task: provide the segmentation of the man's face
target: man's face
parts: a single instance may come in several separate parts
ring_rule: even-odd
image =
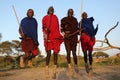
[[[82,18],[87,18],[87,13],[83,13],[82,16]]]
[[[27,13],[27,16],[30,18],[32,18],[34,14],[34,11],[31,9],[29,9]]]
[[[73,16],[73,10],[71,9],[69,10],[68,11],[68,15],[69,17]]]
[[[49,14],[53,14],[54,13],[54,9],[55,8],[51,7],[49,9]]]

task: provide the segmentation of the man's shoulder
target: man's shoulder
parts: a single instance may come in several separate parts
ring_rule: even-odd
[[[21,21],[21,23],[26,22],[28,18],[29,17],[24,17]]]
[[[52,17],[54,18],[58,18],[57,15],[53,14]]]
[[[73,16],[72,18],[76,20],[77,20],[77,18]]]
[[[25,20],[29,17],[25,17],[21,20]]]
[[[64,17],[60,20],[67,20],[68,18],[69,17]]]
[[[44,15],[42,19],[44,19],[48,17],[48,15],[45,15],[45,17]]]
[[[36,18],[33,17],[32,19],[36,21],[37,21]]]
[[[48,15],[44,15],[43,18],[46,17],[48,17]]]

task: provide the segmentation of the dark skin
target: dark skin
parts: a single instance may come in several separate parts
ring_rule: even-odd
[[[82,14],[82,18],[86,19],[88,16],[86,12],[85,12]]]
[[[34,11],[31,9],[30,8],[27,12],[27,17],[32,18],[34,14]],[[23,39],[24,37],[24,33],[22,32],[21,31],[20,35]]]
[[[25,51],[24,62],[27,66],[29,60],[30,60],[34,57],[30,55],[32,53],[30,52],[26,52]],[[27,14],[26,14],[28,18],[33,18],[34,12],[32,9],[28,9]],[[20,35],[23,39],[25,36],[21,28],[20,27],[21,32],[20,30]]]
[[[64,40],[66,50],[67,54],[66,59],[67,57],[68,67],[71,68],[71,64],[70,66],[71,62],[71,55],[70,57],[71,53],[72,53],[75,66],[77,66],[77,61],[76,48],[77,42],[76,44],[77,40],[77,37],[76,32],[74,35],[70,36],[71,34],[77,31],[77,27],[78,21],[77,23],[76,17],[75,19],[73,15],[74,13],[73,9],[69,9],[67,13],[68,16],[62,19],[61,24],[63,25],[61,25],[63,29],[62,33],[65,39]]]
[[[31,9],[30,8],[27,12],[27,16],[30,18],[32,18],[34,14],[34,11]]]
[[[48,10],[47,14],[49,15],[53,15],[54,13],[54,8],[51,6]],[[48,33],[49,34],[50,33],[50,29],[48,28],[46,28],[46,30]],[[46,40],[49,42],[50,42],[50,40]]]
[[[47,50],[49,51],[45,51],[47,52],[46,61],[46,67],[48,67],[51,55],[51,50]],[[55,51],[53,54],[54,54],[54,67],[56,70],[57,65],[56,67],[57,63],[57,59],[58,55]],[[54,9],[51,5],[51,8],[50,6],[47,13],[49,16],[54,14]],[[48,28],[46,28],[46,29],[49,35],[50,32],[50,29]],[[50,42],[50,40],[46,40],[49,42]]]
[[[73,15],[73,11],[74,10],[70,9],[68,11],[68,17],[72,17]]]
[[[50,15],[54,13],[54,8],[51,6],[48,10],[48,15]]]

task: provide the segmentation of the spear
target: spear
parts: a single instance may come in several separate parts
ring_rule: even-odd
[[[81,17],[82,13],[82,12],[84,0],[81,1],[81,2],[80,15],[80,30],[81,28],[82,20],[81,22],[82,16]],[[78,56],[80,52],[80,37],[79,35],[79,39],[78,48]],[[80,31],[80,36],[81,34],[81,29]]]
[[[12,6],[14,13],[14,14],[18,23],[19,27],[20,27],[19,19],[18,18],[14,5]]]
[[[20,28],[20,24],[16,11],[14,5],[12,5],[12,6],[14,13],[15,16],[20,30],[21,35],[22,34],[24,34],[21,27]]]

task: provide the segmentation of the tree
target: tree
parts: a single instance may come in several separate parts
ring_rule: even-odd
[[[0,52],[1,54],[6,53],[8,56],[11,52],[11,47],[14,45],[12,43],[8,41],[3,41],[5,42],[0,43]]]
[[[94,51],[105,51],[111,49],[116,49],[120,50],[120,47],[119,46],[115,46],[111,44],[107,36],[108,36],[109,33],[118,26],[119,22],[117,22],[115,26],[114,26],[110,29],[108,30],[104,37],[105,37],[104,40],[98,40],[96,41],[101,43],[101,46],[98,48],[94,48]],[[103,44],[107,44],[108,45],[104,47]]]
[[[2,34],[0,32],[0,42],[2,38]]]
[[[94,54],[93,52],[93,57],[99,58],[100,57],[108,57],[110,56],[106,53],[102,52],[95,52]]]
[[[12,42],[6,41],[0,43],[0,53],[2,54],[6,53],[8,55],[14,53],[14,54],[18,54],[21,49],[19,45],[20,45],[20,41],[16,40],[12,40]]]
[[[14,53],[15,54],[19,55],[19,52],[22,52],[22,50],[20,46],[20,41],[16,40],[12,40],[11,44],[12,43],[13,44],[12,49]]]

